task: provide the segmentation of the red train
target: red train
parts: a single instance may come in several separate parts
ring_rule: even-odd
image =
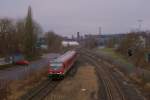
[[[73,50],[71,51],[69,51],[57,58],[50,62],[49,66],[50,66],[49,70],[48,71],[48,76],[50,79],[57,78],[64,78],[65,74],[70,70],[72,66],[75,62],[77,58],[77,52]]]

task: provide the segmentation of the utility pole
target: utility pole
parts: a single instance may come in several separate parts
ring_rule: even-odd
[[[77,32],[77,40],[79,43],[80,39],[80,32]]]
[[[144,20],[140,19],[138,21],[138,31],[140,32],[142,27],[142,23],[143,21]]]
[[[101,27],[99,27],[99,31],[98,29],[99,33],[100,36],[101,34],[101,30],[102,32]]]
[[[99,46],[101,43],[101,38],[102,30],[100,26],[98,30],[99,30]]]

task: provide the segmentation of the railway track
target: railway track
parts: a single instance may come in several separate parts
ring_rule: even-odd
[[[100,55],[92,51],[85,49],[80,49],[79,51],[83,56],[84,54],[84,59],[91,64],[93,64],[95,66],[98,78],[101,83],[99,84],[102,85],[99,91],[100,97],[101,99],[99,100],[146,100],[146,98],[141,95],[141,94],[135,87],[130,80],[121,73],[120,72],[115,66],[114,68],[115,63],[112,67],[112,64],[110,63]]]
[[[59,82],[59,81],[46,80],[40,84],[35,88],[34,88],[31,90],[26,94],[22,96],[19,100],[42,100],[56,87]]]
[[[117,74],[116,71],[114,75],[114,73],[103,61],[99,60],[99,56],[90,51],[84,50],[79,50],[79,53],[83,55],[81,57],[80,59],[89,63],[95,66],[95,67],[97,74],[98,77],[101,84],[100,91],[100,100],[144,100],[142,99],[137,99],[138,97],[136,99],[134,98],[128,98],[127,94],[126,93],[123,89],[124,87],[122,89],[120,83],[123,81],[118,79],[121,77],[119,77],[115,74]],[[25,95],[20,99],[18,100],[43,100],[47,95],[53,91],[53,89],[61,82],[57,81],[45,80],[45,82],[41,83],[38,87],[32,90],[28,93]],[[72,69],[69,73],[71,73],[75,74]],[[75,68],[77,67],[72,67]],[[116,75],[116,78],[115,76]]]
[[[102,64],[99,62],[97,57],[95,56],[97,55],[92,54],[92,53],[84,50],[84,52],[80,52],[84,55],[84,59],[88,60],[86,61],[89,62],[95,66],[97,74],[102,84],[101,84],[103,88],[103,90],[102,88],[103,93],[101,92],[102,97],[99,97],[103,100],[126,100],[125,96],[119,85],[115,79],[114,81],[114,79],[108,69],[108,67],[107,69],[104,65],[102,68]]]
[[[56,88],[59,83],[60,85],[61,80],[57,80],[55,81],[48,79],[44,81],[36,87],[32,89],[27,93],[20,98],[19,100],[44,100],[46,96],[52,92],[55,88],[55,86]],[[70,77],[68,76],[73,77],[75,75],[78,68],[78,63],[76,63],[73,68],[71,68],[69,72],[66,74],[65,78]],[[79,62],[78,59],[77,61]]]

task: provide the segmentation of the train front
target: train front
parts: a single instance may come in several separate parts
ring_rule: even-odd
[[[54,78],[59,79],[64,78],[64,72],[63,63],[61,62],[53,61],[51,62],[50,63],[50,69],[49,67],[48,77],[51,79],[56,79]]]

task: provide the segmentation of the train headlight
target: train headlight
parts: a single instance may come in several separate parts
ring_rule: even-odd
[[[59,72],[56,74],[63,74],[63,72]]]

